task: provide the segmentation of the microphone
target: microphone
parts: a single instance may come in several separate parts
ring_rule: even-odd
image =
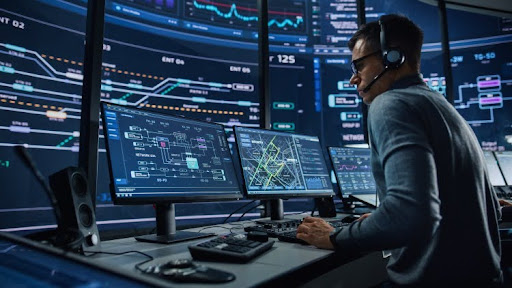
[[[375,83],[375,82],[383,76],[386,72],[390,70],[388,66],[386,66],[384,70],[375,77],[362,91],[365,93],[367,93]]]
[[[31,171],[36,177],[38,181],[44,189],[50,201],[58,224],[60,224],[61,220],[61,216],[60,211],[57,200],[53,191],[48,184],[40,171],[36,166],[36,165],[28,151],[23,145],[18,145],[14,147],[16,152],[24,162],[30,169]]]

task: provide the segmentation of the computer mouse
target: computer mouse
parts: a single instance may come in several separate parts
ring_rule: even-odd
[[[351,223],[360,218],[358,216],[350,215],[348,216],[347,216],[341,219],[341,222],[344,223]]]
[[[247,234],[247,240],[262,242],[267,242],[268,240],[268,235],[266,232],[256,231],[249,231]]]
[[[181,268],[185,268],[192,267],[193,265],[193,263],[191,259],[173,259],[159,266],[161,267],[158,268],[162,269]]]
[[[195,283],[223,283],[227,282],[232,281],[236,279],[235,275],[229,272],[224,271],[192,263],[191,266],[180,268],[174,267],[170,267],[172,265],[161,265],[158,275],[166,279],[171,280],[176,282]]]

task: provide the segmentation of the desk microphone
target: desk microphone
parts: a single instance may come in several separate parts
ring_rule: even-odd
[[[61,220],[61,216],[60,211],[57,200],[53,191],[45,180],[42,174],[36,165],[33,159],[24,145],[20,145],[15,146],[15,150],[18,155],[24,162],[24,164],[28,166],[33,174],[35,175],[38,181],[44,189],[51,203],[56,219],[57,223],[59,224]]]
[[[365,93],[367,93],[376,82],[379,79],[388,71],[391,69],[387,66],[386,66],[384,70],[375,77],[362,91]]]
[[[57,229],[37,232],[27,235],[28,238],[38,241],[47,242],[53,245],[67,250],[76,251],[79,249],[84,240],[82,233],[76,229],[68,227],[64,227],[60,209],[58,203],[57,199],[53,191],[36,165],[33,159],[26,148],[22,145],[15,146],[15,150],[19,157],[23,160],[24,164],[28,166],[33,174],[35,175],[38,181],[44,189],[51,203],[57,224]]]

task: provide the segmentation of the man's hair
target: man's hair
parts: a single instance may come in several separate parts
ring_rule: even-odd
[[[398,48],[403,51],[407,62],[415,69],[419,69],[421,53],[421,49],[423,42],[423,31],[407,17],[400,15],[391,14],[380,17],[384,24],[385,34],[388,49],[391,48]],[[378,21],[374,21],[361,26],[359,30],[352,36],[348,43],[348,47],[352,51],[357,41],[362,39],[365,43],[366,48],[369,53],[381,49],[380,38],[380,26]]]

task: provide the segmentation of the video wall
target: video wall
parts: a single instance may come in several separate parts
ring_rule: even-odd
[[[235,144],[231,126],[259,127],[262,106],[258,89],[257,0],[106,0],[101,95],[103,101],[224,124],[230,145]],[[13,145],[25,144],[43,175],[47,176],[68,166],[76,166],[78,161],[81,94],[87,0],[19,0],[0,3],[0,178],[3,184],[0,196],[0,229],[11,231],[31,231],[51,227],[55,222],[45,194],[31,172],[14,153]],[[365,143],[363,128],[362,103],[354,86],[349,84],[351,53],[345,45],[357,28],[357,1],[271,0],[268,13],[270,62],[271,129],[318,136],[323,147]],[[512,53],[512,21],[502,18],[448,10],[448,20],[454,88],[454,105],[472,126],[483,148],[487,150],[512,150]],[[413,19],[425,32],[421,68],[424,79],[431,89],[446,94],[437,8],[418,1],[396,0],[381,1],[366,0],[366,21],[373,21],[388,13],[401,13]],[[154,221],[154,208],[150,205],[129,207],[113,205],[111,201],[103,135],[101,130],[97,198],[97,217],[100,229],[137,225]],[[221,221],[241,204],[236,202],[177,204],[178,225]],[[312,208],[300,201],[286,201],[293,204],[288,210],[300,212]]]

